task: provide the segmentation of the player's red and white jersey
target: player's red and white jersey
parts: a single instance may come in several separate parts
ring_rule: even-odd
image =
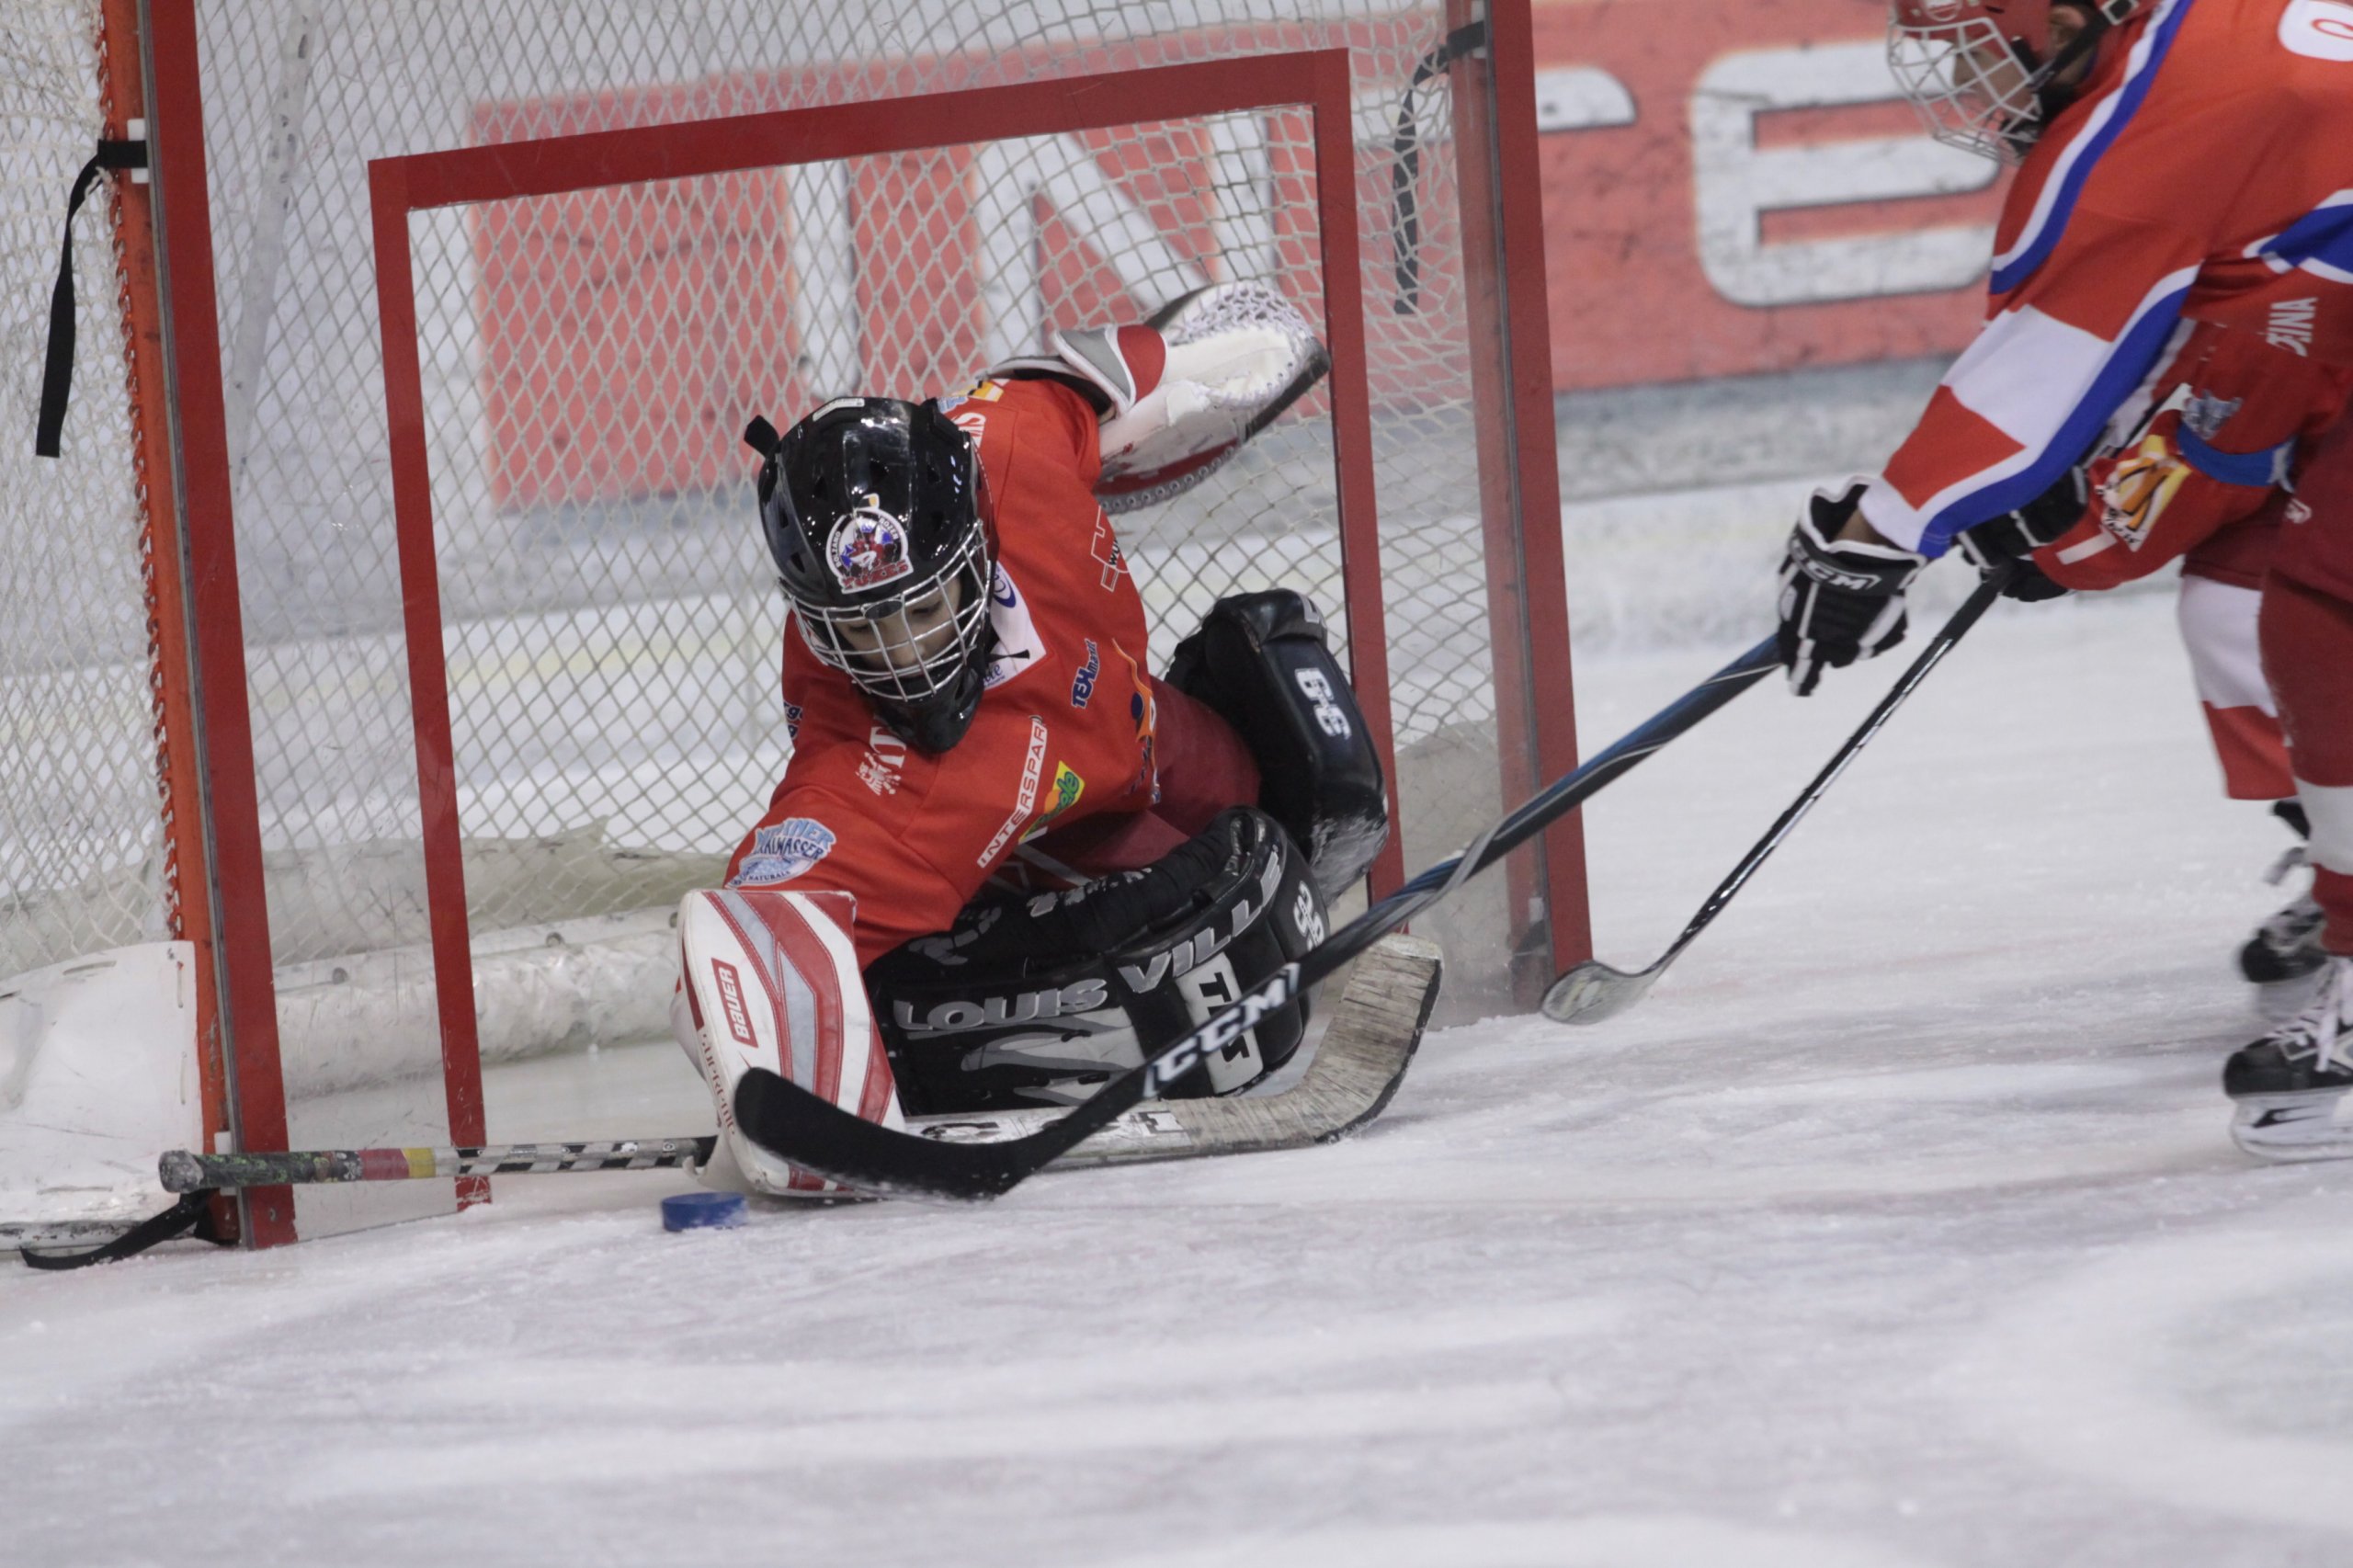
[[[2050,127],[2010,189],[1996,240],[1988,324],[1947,374],[1921,421],[1861,501],[1865,518],[1892,541],[1940,555],[1958,532],[2032,501],[2086,453],[2144,384],[2187,323],[2203,322],[2259,333],[2282,350],[2336,364],[2353,363],[2353,0],[2159,0],[2109,40],[2083,93]]]
[[[796,890],[840,889],[857,897],[855,937],[860,966],[910,937],[944,929],[1024,839],[1103,812],[1143,812],[1155,801],[1154,706],[1145,673],[1146,625],[1141,599],[1093,487],[1098,469],[1097,416],[1080,394],[1045,380],[983,384],[941,407],[977,441],[999,554],[990,608],[998,641],[983,699],[968,733],[949,752],[929,756],[900,742],[842,673],[818,661],[795,629],[786,632],[782,687],[796,750],[767,812],[735,852],[728,869],[729,885],[791,884]]]

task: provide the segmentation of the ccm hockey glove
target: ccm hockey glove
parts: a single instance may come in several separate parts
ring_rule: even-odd
[[[2063,597],[2071,591],[2044,574],[2032,559],[2033,551],[2064,536],[2082,518],[2089,499],[2086,471],[2077,467],[2067,472],[2042,494],[2018,510],[1991,519],[1960,534],[1956,541],[1966,558],[1985,577],[2005,561],[2017,561],[2018,567],[2003,595],[2024,602],[2037,602]]]
[[[1839,494],[1821,490],[1812,496],[1792,531],[1780,572],[1779,652],[1794,693],[1811,695],[1824,667],[1843,667],[1899,644],[1906,631],[1904,591],[1927,561],[1921,554],[1889,544],[1838,540],[1836,536],[1853,516],[1865,484],[1858,481]]]

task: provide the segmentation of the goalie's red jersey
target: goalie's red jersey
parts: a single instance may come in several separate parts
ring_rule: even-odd
[[[2010,189],[1995,243],[1989,322],[1946,376],[1925,415],[1860,504],[1867,521],[1893,541],[1939,555],[1956,533],[2027,504],[2065,473],[2151,384],[2187,323],[2249,335],[2286,357],[2332,366],[2353,364],[2353,4],[2344,0],[2157,0],[2110,38],[2082,96],[2052,123]],[[2237,414],[2236,392],[2195,405],[2191,465],[2245,491],[2251,508],[2271,478],[2272,445],[2307,440],[2327,426],[2346,394],[2343,377],[2313,376],[2310,406]]]
[[[1155,736],[1162,704],[1187,701],[1148,677],[1144,611],[1108,520],[1092,491],[1099,469],[1097,416],[1080,394],[1048,381],[990,381],[941,406],[978,444],[988,512],[1000,551],[990,608],[998,642],[975,719],[961,743],[938,756],[913,750],[882,723],[845,674],[819,662],[793,626],[785,634],[782,687],[795,752],[766,813],[735,852],[728,869],[729,885],[791,884],[797,891],[842,890],[857,898],[855,937],[860,966],[912,937],[942,930],[1025,840],[1103,812],[1145,812],[1160,797]]]

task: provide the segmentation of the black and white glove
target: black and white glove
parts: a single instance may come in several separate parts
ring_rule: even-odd
[[[2044,493],[2022,507],[1966,530],[1957,537],[1956,543],[1982,577],[1988,576],[2005,561],[2018,563],[2003,596],[2024,602],[2038,602],[2062,597],[2073,591],[2049,578],[2032,560],[2032,551],[2061,538],[2081,519],[2088,501],[2088,482],[2084,468],[2070,469]]]
[[[1821,490],[1812,496],[1793,529],[1780,573],[1779,652],[1794,693],[1811,695],[1824,667],[1845,667],[1859,659],[1875,656],[1900,642],[1906,631],[1905,589],[1926,562],[1924,555],[1891,544],[1839,540],[1836,537],[1852,517],[1866,485],[1859,481],[1839,494]]]

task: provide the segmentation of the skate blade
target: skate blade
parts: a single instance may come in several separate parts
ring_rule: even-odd
[[[2347,1091],[2341,1089],[2325,1089],[2289,1095],[2252,1096],[2237,1100],[2231,1133],[2234,1142],[2244,1153],[2272,1162],[2304,1162],[2353,1157],[2353,1124],[2337,1120],[2336,1114]]]

